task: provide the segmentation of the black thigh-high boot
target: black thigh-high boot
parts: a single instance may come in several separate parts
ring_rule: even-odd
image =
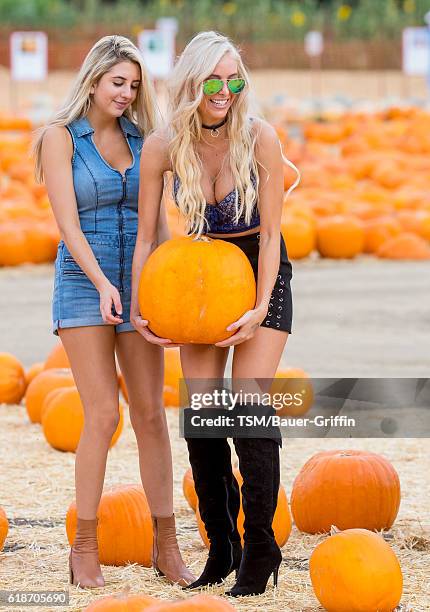
[[[260,594],[264,592],[269,578],[273,574],[275,587],[277,583],[278,571],[282,558],[279,547],[276,543],[272,527],[273,517],[276,509],[280,478],[279,455],[279,445],[275,440],[267,438],[235,438],[234,443],[239,460],[239,467],[243,479],[242,490],[242,500],[245,518],[244,548],[236,583],[230,591],[225,594],[235,597]]]
[[[238,569],[241,561],[242,553],[241,541],[237,528],[237,518],[240,506],[240,496],[238,484],[232,472],[230,447],[226,439],[218,438],[187,438],[189,457],[199,504],[200,515],[205,526],[210,545],[209,554],[203,573],[197,580],[185,588],[191,589],[213,584],[219,584],[233,571]]]

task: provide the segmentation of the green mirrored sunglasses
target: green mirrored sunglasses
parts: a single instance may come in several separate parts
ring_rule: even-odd
[[[203,90],[204,94],[209,95],[213,95],[219,93],[223,89],[225,81],[227,83],[227,86],[230,92],[234,94],[239,94],[244,88],[246,84],[245,79],[241,78],[236,78],[234,79],[229,79],[226,81],[219,79],[212,79],[206,80],[203,84]]]

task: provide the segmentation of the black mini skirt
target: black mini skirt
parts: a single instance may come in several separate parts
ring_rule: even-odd
[[[293,308],[292,303],[292,296],[290,283],[292,278],[292,267],[288,257],[286,246],[282,234],[280,235],[280,263],[277,278],[270,299],[268,313],[261,326],[291,333]],[[235,244],[243,251],[250,261],[257,282],[258,270],[259,242],[260,234],[255,233],[249,235],[227,238],[223,236],[222,240]]]

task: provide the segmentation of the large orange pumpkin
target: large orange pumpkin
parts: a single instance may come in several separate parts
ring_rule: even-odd
[[[26,409],[31,422],[36,423],[40,423],[43,403],[45,398],[53,389],[63,387],[70,387],[75,386],[75,382],[71,370],[66,368],[56,368],[43,371],[32,380],[27,389],[25,396]]]
[[[281,483],[279,489],[277,506],[272,525],[276,541],[280,547],[284,546],[290,535],[292,527],[292,521],[288,506],[288,500],[284,489]],[[199,531],[205,545],[209,548],[209,542],[204,524],[200,516],[199,510],[197,504],[196,515]],[[237,521],[237,526],[243,545],[244,523],[244,514],[242,504],[242,495],[241,500],[239,513]],[[243,480],[238,468],[232,470],[240,488],[242,485]]]
[[[63,345],[60,341],[51,351],[48,356],[46,360],[44,365],[44,369],[61,368],[70,368],[70,362],[67,355]]]
[[[130,563],[135,563],[151,568],[151,560],[153,533],[151,515],[145,493],[141,485],[128,484],[116,486],[102,494],[97,514],[99,520],[97,529],[99,556],[101,564],[120,566]],[[69,544],[73,543],[76,532],[76,505],[74,501],[68,509],[66,520],[66,528]]]
[[[111,595],[97,600],[85,608],[85,612],[142,612],[147,610],[152,606],[157,603],[157,599],[148,595],[132,594],[128,594]]]
[[[381,536],[365,529],[347,529],[333,534],[317,545],[310,558],[310,576],[315,594],[322,606],[329,612],[392,612],[399,604],[402,596],[403,580],[399,562],[394,552]]]
[[[26,384],[25,371],[20,361],[10,353],[2,352],[0,355],[0,403],[15,404],[19,404],[25,392]]]
[[[361,253],[364,245],[364,232],[362,222],[353,216],[341,215],[335,215],[320,219],[317,228],[317,248],[321,256],[333,258],[352,258]]]
[[[331,450],[317,453],[306,462],[295,479],[291,496],[291,508],[294,520],[299,530],[312,534],[329,531],[332,524],[342,529],[361,528],[373,530],[387,529],[391,527],[397,515],[400,503],[400,482],[396,471],[389,461],[379,454],[360,450]]]
[[[66,452],[75,452],[78,446],[80,437],[84,426],[84,411],[78,390],[74,387],[61,389],[53,396],[47,398],[43,407],[42,425],[44,434],[47,441],[53,448]],[[119,408],[120,420],[111,440],[110,448],[115,444],[121,433],[123,426],[123,409],[120,403]]]
[[[155,604],[148,609],[148,612],[234,612],[235,608],[227,601],[216,596],[203,594],[199,594],[187,599],[171,602],[166,602],[166,601]]]
[[[214,240],[204,237],[197,239],[190,237],[169,240],[160,245],[149,257],[143,269],[139,286],[139,301],[141,316],[149,321],[149,327],[156,335],[181,343],[213,344],[229,337],[235,332],[226,332],[226,327],[255,306],[256,290],[254,274],[249,261],[239,247],[221,240]]]
[[[0,552],[3,548],[3,547],[5,540],[7,536],[9,526],[5,511],[1,506],[0,509]]]

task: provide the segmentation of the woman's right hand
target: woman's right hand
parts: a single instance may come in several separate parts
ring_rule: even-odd
[[[179,344],[175,344],[169,339],[161,338],[156,335],[149,329],[147,320],[143,319],[141,315],[138,307],[132,305],[130,311],[130,320],[135,329],[150,343],[169,348],[180,346]]]
[[[122,314],[122,307],[120,295],[115,286],[108,281],[99,289],[100,301],[100,310],[103,320],[105,323],[114,325],[123,323]],[[115,309],[116,315],[112,314]]]

